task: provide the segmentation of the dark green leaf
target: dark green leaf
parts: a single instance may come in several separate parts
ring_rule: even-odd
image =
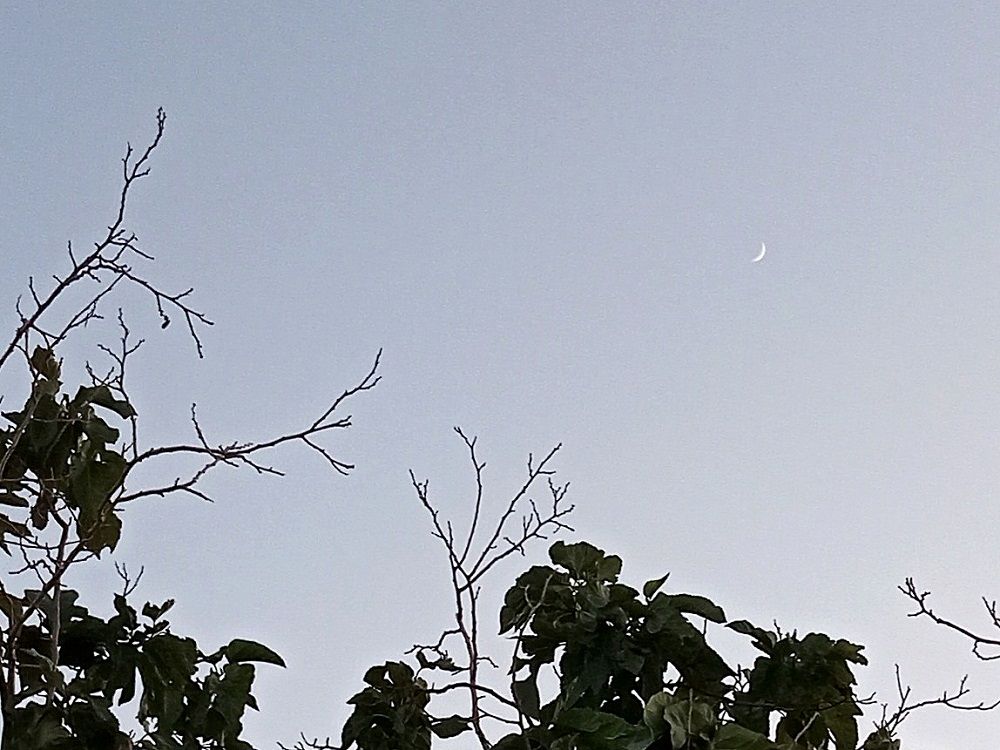
[[[180,684],[184,684],[194,673],[198,651],[195,643],[191,638],[182,638],[169,633],[164,633],[153,638],[146,643],[144,650],[145,655],[154,663],[161,675],[171,682]]]
[[[14,521],[4,514],[0,514],[0,535],[9,534],[19,537],[23,537],[29,535],[29,529],[25,524]]]
[[[42,750],[57,747],[59,743],[71,737],[69,731],[65,729],[56,711],[50,709],[38,704],[29,704],[14,710],[10,734],[12,745],[20,750]]]
[[[0,592],[0,610],[9,620],[21,617],[23,609],[23,601],[21,598],[12,596],[6,592]]]
[[[271,663],[278,666],[285,667],[285,663],[279,655],[264,645],[253,641],[241,639],[233,639],[226,648],[226,656],[230,663],[251,662]]]
[[[68,498],[74,506],[93,516],[97,514],[103,504],[120,483],[127,464],[122,455],[110,450],[103,450],[90,458],[83,458],[73,470],[70,477]]]
[[[614,581],[621,572],[622,560],[616,556],[606,556],[604,551],[586,542],[580,542],[568,545],[560,541],[553,544],[549,552],[551,560],[556,564],[568,570],[577,578],[596,578],[602,581]]]
[[[771,653],[771,650],[777,641],[777,634],[760,628],[745,620],[738,620],[729,623],[726,627],[738,633],[747,635],[754,639],[754,645],[759,649],[767,653]]]
[[[724,623],[726,619],[723,610],[706,597],[687,594],[675,594],[667,596],[668,601],[677,609],[682,612],[699,616],[716,623]]]
[[[861,750],[900,750],[901,744],[899,740],[895,739],[890,731],[884,728],[879,728],[869,735],[862,746]]]
[[[535,675],[532,675],[523,680],[515,681],[512,684],[512,691],[514,699],[522,713],[532,719],[537,719],[539,714],[540,698]]]
[[[468,720],[456,715],[450,717],[438,720],[431,724],[431,729],[434,734],[443,739],[457,736],[462,733],[471,729]]]
[[[823,718],[834,739],[837,750],[855,750],[858,744],[857,714],[861,713],[855,706],[853,701],[848,701],[823,712]]]
[[[643,586],[643,595],[647,600],[653,597],[666,580],[668,579],[670,574],[668,573],[660,578],[647,581]]]
[[[133,628],[137,626],[137,619],[135,611],[127,602],[125,596],[120,594],[116,594],[113,599],[114,608],[123,621]]]
[[[105,422],[97,416],[93,416],[83,423],[83,430],[86,435],[96,442],[103,445],[114,444],[118,439],[120,435],[119,430],[111,427]]]
[[[93,387],[81,387],[74,398],[74,404],[79,405],[90,403],[109,409],[123,418],[136,417],[136,412],[128,401],[115,398],[108,386],[102,385]]]
[[[51,381],[57,381],[60,376],[60,366],[53,352],[49,349],[37,345],[31,356],[29,361],[31,368],[34,372]]]
[[[607,748],[607,750],[638,750],[646,747],[653,738],[646,726],[636,726],[615,715],[601,711],[581,708],[563,711],[556,717],[556,724],[561,728],[573,730],[586,738],[582,747]],[[574,747],[573,742],[566,747]],[[558,747],[554,742],[552,748]]]
[[[662,720],[668,729],[674,747],[690,746],[692,739],[709,739],[716,722],[715,714],[710,705],[690,698],[683,698],[665,692],[653,697],[647,705],[645,717],[646,723],[656,731],[657,727],[650,724],[651,717],[650,712],[658,709]]]
[[[104,549],[114,550],[120,538],[122,524],[120,518],[113,512],[108,511],[102,520],[91,525],[86,533],[82,535],[85,548],[98,554]]]
[[[230,664],[225,667],[223,677],[219,683],[213,703],[215,710],[219,712],[224,719],[229,730],[227,734],[235,736],[240,728],[240,721],[251,698],[250,691],[255,675],[253,666],[246,664]]]
[[[168,599],[160,605],[154,605],[148,602],[143,606],[142,615],[155,622],[157,620],[170,609],[172,608],[175,602],[173,599]]]

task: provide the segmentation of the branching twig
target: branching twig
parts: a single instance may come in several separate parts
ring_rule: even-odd
[[[455,627],[445,631],[433,646],[414,646],[422,667],[440,667],[441,659],[448,658],[447,664],[452,664],[443,647],[447,638],[458,637],[467,656],[467,665],[455,669],[468,675],[468,679],[433,688],[428,692],[439,693],[460,689],[468,690],[470,703],[469,722],[484,750],[492,746],[482,723],[487,720],[523,727],[525,718],[518,704],[484,683],[479,668],[482,662],[496,666],[494,661],[480,652],[478,623],[480,587],[476,584],[498,563],[516,552],[523,554],[526,543],[570,528],[563,520],[574,508],[563,503],[568,485],[556,485],[552,480],[553,471],[547,467],[561,446],[557,445],[537,465],[529,455],[527,478],[506,505],[482,545],[476,543],[485,510],[483,472],[487,464],[478,458],[476,438],[468,436],[458,426],[454,429],[466,446],[475,479],[472,519],[467,534],[456,540],[451,522],[442,519],[440,511],[430,500],[428,481],[420,481],[410,472],[411,482],[420,502],[430,517],[433,536],[440,540],[446,551],[455,605]],[[542,513],[529,494],[542,478],[546,481],[551,498],[551,509]],[[482,703],[484,697],[490,697],[517,713],[515,718],[505,717],[485,709]],[[520,528],[516,534],[506,533],[507,524],[520,517]],[[422,653],[425,649],[438,655],[438,662],[430,662]]]
[[[310,739],[303,733],[302,733],[298,742],[294,745],[289,747],[279,742],[276,744],[280,750],[341,750],[340,746],[332,744],[330,736],[321,741],[318,737]]]
[[[990,703],[983,702],[975,703],[960,703],[959,701],[971,692],[967,685],[968,674],[962,677],[956,690],[950,692],[946,689],[937,697],[910,703],[912,688],[903,684],[901,677],[899,665],[895,666],[895,676],[898,698],[898,707],[889,715],[887,703],[883,705],[881,720],[875,724],[877,729],[889,737],[894,736],[902,722],[914,711],[936,705],[964,711],[990,711],[1000,706],[1000,700]]]
[[[135,273],[122,259],[128,252],[148,260],[152,257],[140,249],[135,235],[126,232],[123,227],[129,194],[135,182],[149,174],[148,161],[162,139],[166,117],[161,108],[156,116],[156,135],[139,157],[134,159],[130,143],[122,160],[122,183],[117,212],[102,240],[95,243],[93,250],[81,258],[74,253],[71,244],[67,247],[72,268],[65,276],[54,276],[55,284],[44,296],[36,291],[33,278],[29,280],[29,292],[35,308],[25,314],[18,303],[17,308],[20,321],[10,341],[0,352],[0,370],[4,367],[14,352],[26,344],[31,333],[40,334],[49,350],[62,342],[70,332],[100,317],[97,311],[98,303],[121,281],[128,280],[150,293],[165,324],[169,321],[164,310],[164,303],[174,308],[184,315],[199,356],[204,356],[197,325],[213,325],[206,316],[192,308],[184,301],[190,290],[177,294],[164,292]],[[85,279],[108,285],[85,301],[57,332],[45,331],[42,321],[57,299],[63,298],[69,289]]]
[[[903,586],[897,587],[901,592],[917,605],[917,611],[908,614],[909,618],[925,616],[937,624],[956,632],[964,636],[972,641],[972,652],[978,658],[984,661],[1000,659],[1000,653],[992,654],[985,654],[980,650],[983,646],[1000,647],[1000,638],[992,638],[980,635],[959,624],[938,615],[927,605],[927,600],[930,595],[928,591],[920,592],[916,587],[913,578],[907,578]],[[1000,627],[1000,622],[998,618],[996,602],[991,602],[983,597],[983,602],[994,627]]]
[[[198,443],[170,445],[151,448],[139,454],[129,462],[125,472],[125,478],[138,466],[157,457],[174,454],[194,455],[207,457],[208,461],[189,478],[183,481],[179,479],[169,485],[123,494],[116,502],[120,504],[151,495],[163,496],[173,492],[187,492],[209,500],[205,494],[193,490],[194,486],[210,470],[221,463],[233,466],[244,465],[261,474],[284,475],[281,471],[256,460],[257,455],[285,444],[300,442],[319,454],[338,473],[346,475],[355,466],[334,457],[314,440],[315,436],[331,430],[349,428],[352,423],[350,415],[337,419],[332,419],[336,409],[352,396],[374,388],[382,377],[376,375],[382,353],[380,349],[371,368],[358,384],[346,390],[315,420],[301,429],[257,442],[250,442],[210,445],[197,418],[195,405],[192,405],[192,422]]]

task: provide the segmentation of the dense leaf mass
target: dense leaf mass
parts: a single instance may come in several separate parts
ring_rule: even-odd
[[[249,662],[281,662],[272,651],[251,641],[236,640],[211,655],[203,654],[192,639],[176,636],[163,616],[172,603],[146,604],[140,615],[119,594],[114,597],[115,614],[104,621],[79,604],[77,592],[63,588],[59,603],[37,591],[25,591],[26,597],[38,597],[43,617],[39,626],[27,626],[22,630],[18,676],[24,700],[10,712],[4,738],[14,747],[40,750],[136,747],[145,750],[183,750],[210,747],[245,750],[251,746],[239,739],[245,708],[257,706],[250,691],[256,669]],[[147,732],[136,743],[123,730],[112,708],[132,702],[139,696],[138,721]],[[60,644],[57,663],[49,659],[54,632],[59,632]]]
[[[767,631],[742,620],[728,622],[722,608],[703,596],[660,592],[667,576],[646,583],[640,592],[618,581],[623,561],[586,542],[554,544],[550,549],[551,565],[532,566],[507,591],[499,617],[499,631],[514,640],[514,652],[508,677],[519,730],[505,734],[493,747],[501,750],[857,750],[859,707],[852,668],[866,663],[860,646],[816,633],[805,635]],[[427,710],[431,695],[427,682],[404,663],[392,663],[370,670],[365,679],[369,686],[350,701],[355,707],[342,735],[343,746],[366,750],[431,746],[436,721]],[[706,635],[709,622],[747,636],[761,654],[750,668],[731,667],[709,643]],[[468,728],[470,718],[449,717],[450,727]],[[876,733],[867,739],[865,748],[883,748]],[[545,673],[555,675],[557,688],[546,691]],[[436,666],[423,659],[420,671]]]

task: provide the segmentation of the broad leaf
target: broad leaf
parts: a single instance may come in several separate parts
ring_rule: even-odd
[[[128,401],[115,398],[109,388],[105,385],[91,387],[81,387],[74,398],[73,403],[79,405],[90,403],[109,409],[123,418],[129,418],[137,415],[136,411]]]
[[[750,636],[754,641],[754,645],[760,650],[768,654],[772,653],[773,646],[777,641],[777,635],[773,632],[767,631],[754,625],[748,621],[744,620],[738,620],[729,623],[726,627],[738,633]]]
[[[652,598],[668,578],[670,574],[668,573],[657,579],[653,579],[646,582],[643,586],[643,595],[647,600]]]
[[[631,747],[638,742],[648,743],[652,739],[647,728],[635,726],[612,714],[592,709],[571,709],[561,713],[555,721],[559,727],[573,730],[601,741],[598,746]]]
[[[552,562],[568,570],[577,578],[596,578],[602,581],[614,581],[620,573],[622,565],[621,557],[613,556],[606,556],[604,551],[586,542],[580,542],[573,544],[566,544],[560,541],[553,544],[549,551]]]
[[[431,730],[434,734],[443,739],[451,738],[471,729],[468,720],[454,714],[453,716],[438,720],[431,724]]]
[[[540,699],[535,674],[523,680],[512,682],[512,691],[514,699],[522,713],[532,719],[537,719],[539,715]]]
[[[33,371],[39,375],[51,381],[58,381],[60,374],[60,365],[52,350],[37,345],[30,358],[29,363]]]
[[[675,594],[666,596],[669,602],[676,608],[682,612],[699,616],[719,624],[725,623],[726,618],[722,609],[706,597],[688,594]]]
[[[241,639],[233,639],[225,649],[227,659],[232,663],[249,662],[257,662],[273,664],[284,668],[286,665],[282,658],[275,652],[269,648],[257,642]]]

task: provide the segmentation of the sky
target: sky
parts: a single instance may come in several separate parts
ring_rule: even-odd
[[[158,106],[167,112],[166,135],[130,205],[128,225],[157,260],[142,271],[165,288],[195,287],[196,303],[213,319],[202,361],[178,325],[161,332],[147,300],[125,295],[130,320],[149,339],[129,373],[145,440],[187,441],[192,401],[211,441],[226,442],[297,428],[362,377],[382,347],[382,383],[350,404],[355,426],[326,443],[357,470],[339,478],[313,453],[282,449],[273,458],[285,479],[222,471],[205,483],[216,503],[172,496],[129,509],[116,559],[144,572],[139,598],[177,598],[172,622],[208,649],[239,635],[268,643],[285,657],[289,669],[261,668],[256,692],[263,711],[246,719],[248,738],[266,748],[299,735],[337,734],[365,669],[436,637],[452,617],[445,560],[409,483],[408,469],[427,479],[442,513],[466,519],[474,485],[454,424],[478,436],[490,506],[496,511],[523,477],[526,457],[563,443],[555,463],[575,505],[573,535],[622,556],[632,586],[670,570],[669,587],[711,596],[730,616],[849,638],[867,646],[860,688],[893,698],[895,663],[918,697],[936,696],[969,672],[975,700],[1000,698],[998,667],[977,663],[962,640],[914,618],[896,587],[912,575],[941,612],[988,630],[979,597],[1000,595],[997,490],[1000,479],[1000,229],[1000,6],[990,3],[292,3],[11,3],[0,8],[0,192],[3,322],[9,329],[28,275],[43,279],[66,268],[66,241],[87,248],[113,218],[124,144],[148,142]],[[992,750],[1000,715],[928,709],[903,724],[905,748]],[[71,579],[96,610],[115,580],[107,561]],[[506,585],[546,550],[501,570],[484,592],[484,613],[492,619]],[[68,362],[93,355],[83,341],[63,352]]]

